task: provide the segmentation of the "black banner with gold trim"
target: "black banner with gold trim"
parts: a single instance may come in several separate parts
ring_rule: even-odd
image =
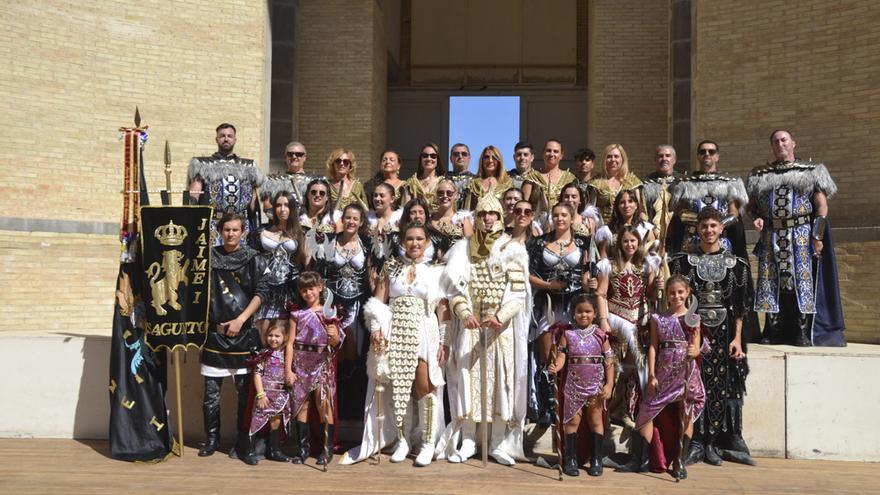
[[[145,341],[154,352],[162,347],[172,351],[178,346],[195,346],[201,349],[207,338],[210,280],[211,226],[212,208],[204,206],[167,207],[145,207],[141,209],[141,238],[143,262],[143,293],[146,311]]]

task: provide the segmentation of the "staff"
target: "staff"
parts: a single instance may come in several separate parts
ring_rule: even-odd
[[[687,453],[684,450],[684,440],[687,427],[690,424],[691,418],[686,406],[688,398],[688,388],[693,370],[697,363],[688,363],[691,359],[686,353],[685,357],[686,369],[686,378],[684,386],[680,410],[680,422],[679,451],[678,455],[679,469],[672,472],[677,482],[687,477],[687,473],[682,471]],[[685,327],[696,328],[696,332],[701,332],[700,319],[695,315],[698,307],[698,301],[696,297],[691,294],[690,304],[684,318]]]
[[[552,395],[556,404],[556,418],[552,425],[552,433],[556,443],[558,476],[559,481],[563,481],[563,472],[562,463],[563,457],[562,453],[561,418],[559,407],[560,403],[558,393],[558,371],[553,373],[552,390]],[[551,299],[548,293],[547,298],[547,320],[550,325],[549,332],[553,332],[553,326],[555,322],[555,316],[553,312]],[[558,352],[557,339],[554,338],[550,351],[549,363],[555,363]]]
[[[482,463],[484,468],[488,465],[488,438],[487,409],[488,405],[487,390],[487,346],[486,327],[481,323],[479,337],[481,350],[480,357],[480,376],[481,398],[481,447]],[[484,319],[484,307],[481,299],[480,308],[480,318]]]
[[[332,355],[328,344],[328,350],[325,362],[325,379],[322,388],[322,405],[324,409],[324,436],[323,455],[324,459],[323,468],[323,472],[327,472],[330,461],[329,440],[330,401],[332,400],[330,392],[331,369],[332,363],[331,361]],[[332,306],[333,296],[332,292],[325,288],[325,302],[322,309],[324,324],[338,324],[336,308]]]

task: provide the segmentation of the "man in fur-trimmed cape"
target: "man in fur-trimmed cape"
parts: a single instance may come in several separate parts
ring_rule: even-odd
[[[827,198],[836,193],[837,188],[824,164],[800,161],[794,154],[796,143],[788,130],[775,130],[769,139],[777,161],[752,170],[748,178],[749,207],[755,229],[761,233],[755,249],[758,259],[758,267],[754,309],[767,314],[762,343],[773,344],[785,343],[800,346],[845,346],[844,327],[830,227],[827,219],[828,209]]]
[[[264,182],[263,176],[253,160],[239,157],[233,152],[236,141],[236,129],[232,124],[222,123],[217,127],[215,140],[218,146],[218,151],[207,157],[193,157],[188,170],[189,195],[184,197],[192,204],[211,205],[214,209],[214,217],[212,223],[213,245],[222,245],[216,222],[226,213],[237,213],[247,218],[242,243],[246,242],[250,234],[256,231],[259,224],[256,211],[258,200],[256,191]]]
[[[476,231],[472,238],[459,241],[448,253],[446,273],[451,287],[450,306],[459,321],[451,338],[451,357],[447,372],[452,420],[437,447],[438,457],[446,457],[451,462],[464,462],[475,453],[477,425],[482,423],[482,395],[486,394],[486,427],[491,428],[489,455],[503,465],[514,465],[516,459],[525,460],[522,444],[527,392],[527,344],[531,297],[528,282],[528,256],[524,246],[503,233],[503,209],[494,195],[486,195],[479,201],[475,211]],[[480,367],[480,332],[486,332],[486,390],[481,390]],[[462,441],[461,447],[456,450],[459,434]]]

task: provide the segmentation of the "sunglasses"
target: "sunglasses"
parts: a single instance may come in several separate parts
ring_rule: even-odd
[[[323,197],[327,195],[327,191],[321,190],[311,190],[310,189],[309,194],[314,197]]]
[[[338,158],[333,162],[337,165],[342,165],[346,167],[351,166],[351,162],[352,163],[350,159],[346,159]]]
[[[301,158],[307,154],[304,152],[286,152],[286,157],[291,158],[295,157],[297,158]]]
[[[438,154],[434,153],[421,153],[420,156],[423,159],[428,158],[436,160],[438,158]]]
[[[467,157],[469,156],[469,152],[463,151],[455,151],[457,152],[453,152],[452,155],[454,157]]]
[[[699,149],[698,152],[699,155],[708,155],[713,156],[717,153],[717,149]]]
[[[439,197],[450,197],[454,196],[455,192],[454,190],[440,190],[436,191],[436,196]]]
[[[513,211],[514,215],[520,216],[523,215],[529,216],[533,214],[533,210],[529,208],[514,208]]]
[[[498,161],[497,157],[496,157],[493,155],[484,155],[482,158],[483,161],[489,161],[491,160]]]

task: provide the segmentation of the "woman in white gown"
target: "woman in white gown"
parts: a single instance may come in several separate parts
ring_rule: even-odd
[[[428,241],[426,229],[421,224],[410,224],[402,234],[404,256],[387,260],[373,297],[365,304],[365,318],[371,333],[371,349],[368,366],[369,379],[364,416],[364,430],[361,445],[346,452],[340,464],[352,464],[368,458],[396,439],[397,445],[391,457],[391,462],[401,462],[406,458],[412,445],[419,443],[420,449],[415,462],[415,466],[425,466],[431,463],[438,434],[442,429],[443,413],[442,388],[445,383],[442,370],[448,351],[445,334],[449,312],[444,290],[439,287],[443,268],[431,264],[424,256]]]

